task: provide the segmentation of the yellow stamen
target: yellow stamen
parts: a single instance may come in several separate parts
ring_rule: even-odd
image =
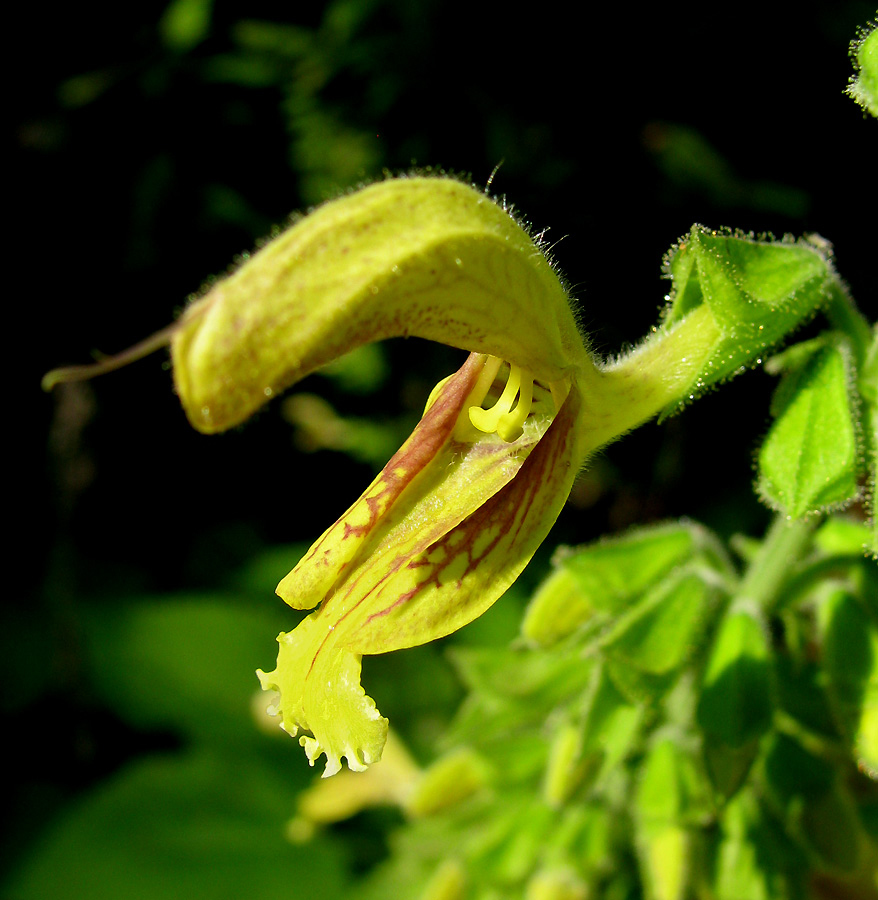
[[[503,360],[496,357],[488,356],[485,363],[482,371],[470,395],[469,400],[471,406],[480,407],[488,394],[496,378]]]
[[[525,373],[519,388],[519,399],[515,408],[502,415],[498,423],[497,432],[504,441],[510,442],[515,440],[522,435],[524,423],[530,413],[533,394],[533,380]]]
[[[475,390],[472,398],[475,404],[469,408],[470,423],[485,434],[496,433],[506,442],[512,442],[521,436],[524,422],[530,413],[533,393],[533,378],[516,365],[510,365],[509,377],[500,397],[492,407],[486,410],[477,405],[478,396]],[[487,364],[483,376],[488,374]],[[514,404],[517,396],[518,403]]]
[[[502,362],[499,358],[488,356],[481,372],[468,398],[470,404],[479,407],[484,400],[493,384]],[[448,376],[437,384],[431,392],[425,406],[424,415],[430,410],[445,385],[453,376]]]

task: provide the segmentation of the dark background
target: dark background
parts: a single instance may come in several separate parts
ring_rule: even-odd
[[[115,352],[167,324],[208,276],[220,273],[288,215],[380,174],[429,166],[463,175],[483,186],[499,164],[492,186],[557,243],[553,255],[572,286],[597,351],[611,354],[638,340],[656,320],[669,284],[661,279],[661,256],[694,222],[776,234],[818,232],[835,245],[837,266],[864,312],[875,318],[875,167],[878,127],[842,94],[851,72],[847,43],[876,10],[869,3],[581,5],[575,14],[544,3],[515,14],[509,5],[403,0],[303,4],[219,1],[204,29],[173,29],[161,3],[17,5],[7,25],[12,67],[7,95],[12,161],[6,169],[10,234],[6,247],[7,341],[13,362],[7,384],[9,550],[4,605],[4,712],[14,752],[11,857],[39,833],[43,819],[123,763],[167,738],[130,734],[88,696],[67,627],[81,598],[111,606],[130,594],[211,587],[264,546],[312,540],[356,497],[372,476],[373,466],[332,450],[303,454],[276,403],[233,434],[205,438],[190,430],[172,392],[170,374],[161,353],[95,382],[41,394],[40,376],[54,366],[87,361],[92,351]],[[639,523],[684,515],[705,521],[723,534],[760,532],[768,518],[752,495],[752,452],[767,425],[771,378],[753,371],[660,426],[649,425],[605,452],[581,481],[530,577],[537,579],[557,542],[580,542]],[[457,367],[461,354],[409,340],[386,345],[391,375],[375,392],[355,397],[319,377],[302,387],[324,393],[343,415],[415,418],[432,384]]]

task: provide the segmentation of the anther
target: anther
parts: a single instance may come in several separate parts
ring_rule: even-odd
[[[524,422],[530,412],[532,402],[533,380],[516,365],[511,365],[508,379],[501,396],[491,408],[486,410],[477,405],[471,406],[469,410],[469,421],[479,430],[485,433],[497,433],[504,441],[511,442],[521,436]],[[518,402],[514,404],[517,396]]]

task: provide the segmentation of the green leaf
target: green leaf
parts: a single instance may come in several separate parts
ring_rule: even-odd
[[[458,714],[452,727],[454,741],[480,746],[483,741],[498,740],[506,744],[510,734],[516,734],[526,727],[539,724],[560,704],[581,693],[591,679],[594,662],[583,658],[579,650],[539,652],[501,648],[454,647],[449,655],[460,676],[471,692]],[[544,740],[540,734],[538,742],[541,752],[539,764],[543,766],[546,750]]]
[[[707,735],[733,748],[740,748],[765,733],[770,726],[773,712],[773,695],[768,640],[761,623],[749,611],[732,612],[721,623],[712,648],[703,683],[697,711],[698,723]]]
[[[706,769],[715,792],[721,801],[731,799],[742,788],[759,753],[759,739],[752,739],[738,746],[732,746],[711,734],[705,734],[702,743],[702,751]]]
[[[582,589],[578,578],[568,567],[561,565],[554,569],[538,588],[527,607],[521,626],[522,633],[529,643],[545,647],[550,647],[574,632],[593,617],[595,608],[591,597]]]
[[[681,749],[677,740],[667,737],[655,742],[650,749],[642,766],[635,801],[637,815],[643,821],[665,823],[686,823],[694,819],[695,808],[700,804],[699,777],[694,763],[690,756]]]
[[[616,622],[601,641],[604,651],[617,660],[645,672],[659,675],[671,672],[679,668],[689,656],[703,625],[713,591],[697,573],[683,572],[669,578],[661,583]]]
[[[851,44],[851,53],[857,73],[852,79],[847,91],[848,95],[874,116],[878,117],[878,27],[874,23],[863,29],[857,39]]]
[[[131,764],[85,796],[81,803],[58,819],[1,893],[17,900],[42,900],[62,897],[66,900],[217,900],[288,896],[293,885],[297,896],[318,896],[327,900],[344,897],[343,861],[329,840],[319,837],[305,846],[294,846],[284,839],[284,824],[291,811],[291,784],[284,786],[276,771],[259,764],[258,757],[224,758],[220,755],[200,754],[169,758],[152,758]]]
[[[667,255],[664,272],[673,282],[671,300],[665,315],[665,329],[673,326],[704,304],[720,334],[705,363],[691,383],[693,393],[733,375],[741,368],[758,362],[759,356],[808,319],[828,300],[837,283],[830,265],[816,243],[760,240],[744,235],[713,231],[694,225],[689,234]],[[677,404],[666,409],[666,415],[676,410]]]
[[[591,682],[585,696],[585,707],[582,728],[582,756],[588,763],[592,782],[598,784],[611,773],[616,770],[633,751],[639,738],[645,717],[643,709],[629,702],[626,696],[619,691],[606,665],[598,665],[593,672]]]
[[[588,885],[580,879],[568,868],[561,869],[544,869],[539,871],[529,880],[523,900],[585,900],[588,895]]]
[[[848,591],[839,589],[830,593],[821,604],[819,617],[823,638],[824,667],[828,684],[827,689],[842,730],[851,742],[861,767],[868,772],[878,771],[878,628],[862,604]]]
[[[815,661],[807,658],[813,645],[813,631],[809,629],[805,635],[791,637],[791,630],[788,626],[785,630],[788,649],[795,640],[802,641],[801,645],[795,647],[795,653],[776,654],[774,658],[774,669],[778,691],[778,707],[802,724],[807,730],[830,739],[838,739],[839,733],[836,719],[833,714],[827,694],[826,673]]]
[[[605,871],[614,851],[614,839],[618,830],[613,813],[604,802],[580,802],[566,809],[555,836],[554,848],[547,848],[546,862],[560,862],[566,859],[575,860],[577,867],[586,875],[595,874]]]
[[[812,354],[804,365],[786,374],[776,394],[773,411],[776,418],[759,453],[759,493],[769,505],[795,519],[814,513],[844,506],[859,496],[857,480],[858,442],[855,409],[851,400],[852,375],[850,354],[845,343],[839,340],[828,343]]]
[[[477,823],[481,834],[474,834],[468,843],[467,854],[471,870],[483,875],[488,873],[492,880],[512,884],[524,881],[532,871],[545,846],[551,842],[551,834],[557,821],[557,811],[532,796],[507,796],[504,803],[494,807],[495,815]]]
[[[717,900],[778,900],[789,895],[784,888],[782,877],[773,858],[776,854],[773,837],[756,801],[750,792],[742,792],[739,796],[730,801],[724,811],[720,824],[721,828],[713,886]]]
[[[455,859],[446,859],[439,866],[430,879],[420,896],[420,900],[465,900],[466,878],[461,865]]]
[[[869,537],[869,530],[867,525],[863,522],[841,516],[834,516],[827,519],[825,523],[815,532],[814,542],[825,554],[837,556],[853,556],[861,552]]]
[[[462,678],[473,691],[489,695],[516,697],[525,699],[531,704],[538,702],[553,705],[580,689],[589,680],[591,665],[575,651],[536,652],[524,649],[461,647],[452,648],[449,655]]]
[[[522,627],[523,635],[535,643],[548,646],[571,634],[596,612],[613,614],[619,612],[635,597],[665,577],[669,572],[692,556],[699,547],[711,544],[710,535],[703,529],[688,524],[670,523],[654,528],[633,530],[617,538],[603,540],[587,546],[561,551],[557,557],[557,568],[536,593],[528,607]]]
[[[802,807],[800,827],[809,846],[823,864],[831,870],[847,873],[854,873],[859,866],[863,845],[863,831],[856,809],[849,795],[837,785],[815,797],[807,798]]]
[[[653,824],[640,839],[640,863],[647,896],[651,900],[682,900],[686,895],[692,861],[692,836],[683,828],[677,825],[668,824],[657,826]]]
[[[828,689],[843,733],[851,737],[860,718],[865,690],[870,676],[876,665],[870,634],[871,624],[867,612],[852,594],[845,590],[833,590],[820,606],[820,621],[823,634],[823,661],[828,683]]]
[[[653,706],[670,691],[677,679],[677,673],[673,671],[657,674],[637,669],[625,662],[609,656],[606,660],[606,669],[618,689],[627,700],[634,704],[648,708]]]
[[[778,808],[784,815],[788,831],[795,836],[816,859],[820,866],[838,871],[851,872],[858,867],[863,838],[862,826],[852,800],[839,781],[838,774],[830,762],[813,754],[791,737],[779,733],[772,741],[765,758],[764,773]]]
[[[543,796],[548,805],[558,808],[564,805],[583,778],[588,768],[586,761],[582,758],[582,740],[580,729],[570,722],[564,720],[556,729],[550,743],[547,766],[543,784]]]
[[[333,381],[341,391],[358,395],[374,393],[386,383],[390,375],[390,368],[384,347],[379,344],[367,344],[335,360],[319,370],[319,374]]]
[[[866,350],[864,360],[861,367],[859,387],[863,399],[873,407],[878,406],[878,323],[873,327],[871,340]]]
[[[832,788],[834,773],[830,763],[807,750],[798,741],[786,734],[778,733],[773,736],[765,757],[764,768],[766,778],[780,806],[786,808],[796,797],[809,796],[817,796]]]

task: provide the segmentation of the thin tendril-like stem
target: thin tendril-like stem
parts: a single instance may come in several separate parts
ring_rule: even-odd
[[[172,336],[179,324],[175,322],[120,353],[102,358],[93,363],[54,369],[44,375],[41,384],[43,390],[50,391],[59,383],[87,380],[99,375],[119,369],[152,353],[169,344]]]

